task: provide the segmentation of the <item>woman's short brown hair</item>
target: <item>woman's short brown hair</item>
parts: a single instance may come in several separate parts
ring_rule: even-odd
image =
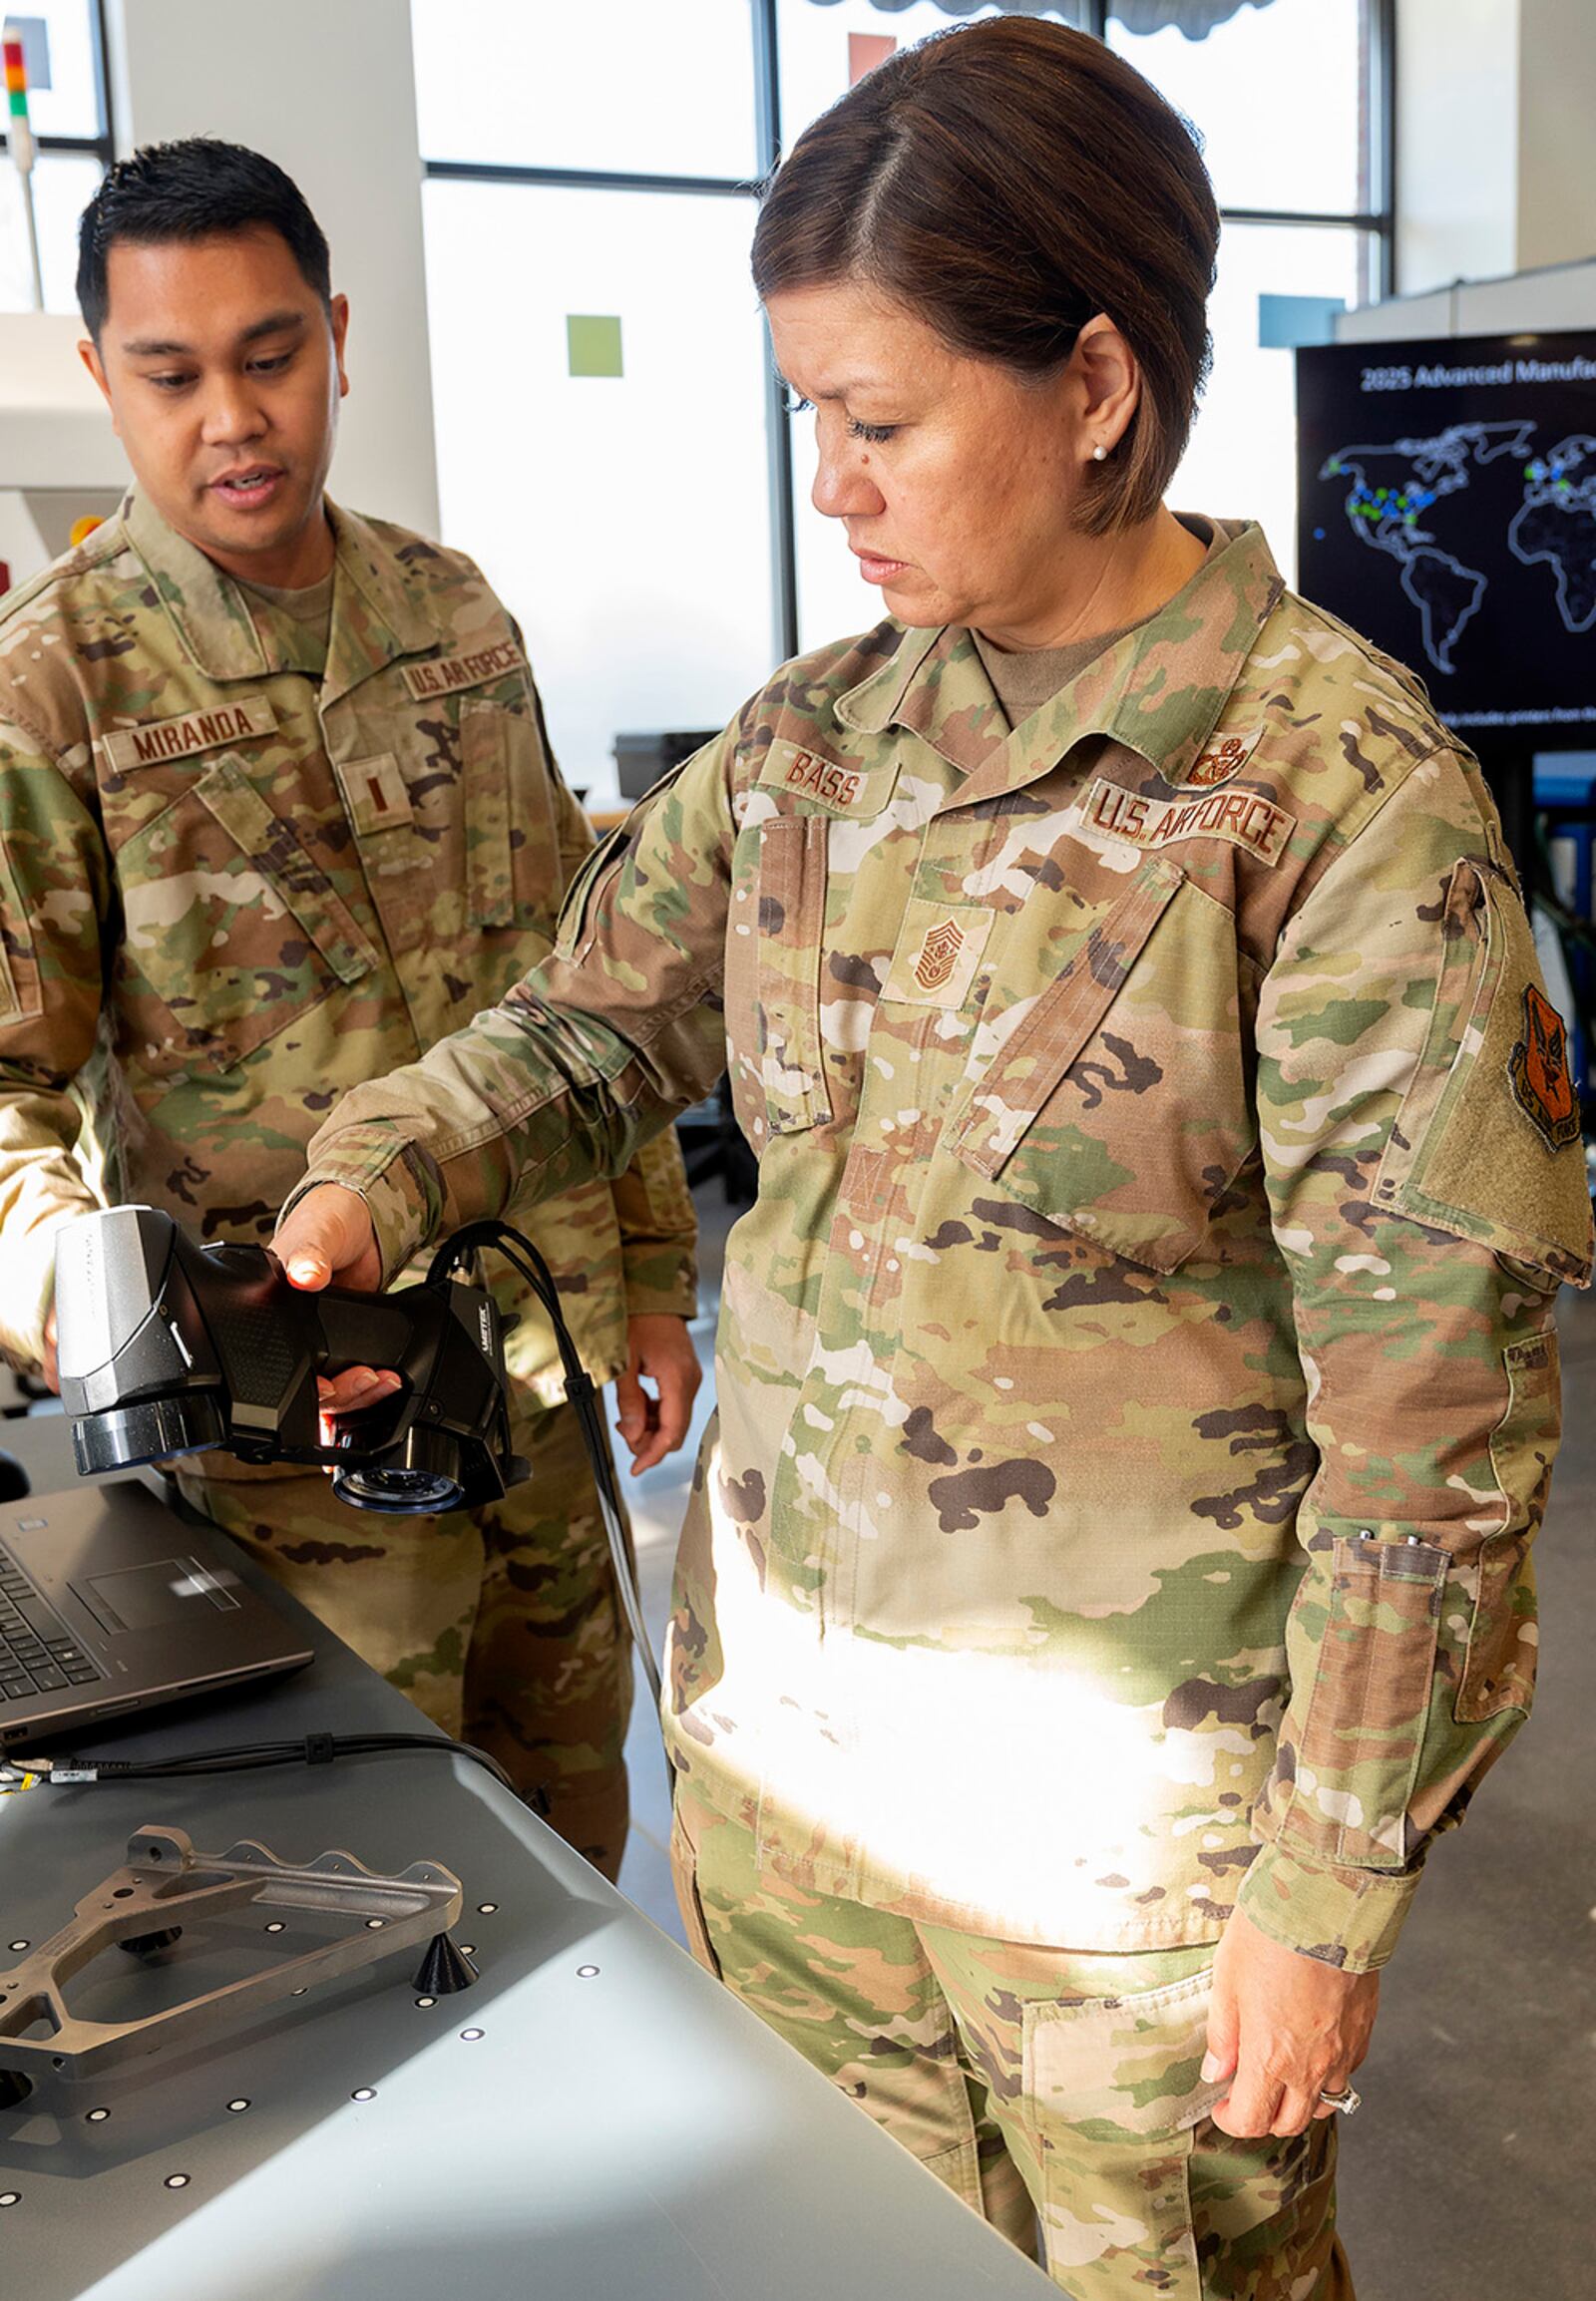
[[[1081,525],[1095,535],[1145,520],[1156,510],[1183,451],[1210,356],[1205,304],[1212,285],[1220,219],[1192,131],[1145,79],[1098,41],[1058,25],[1009,16],[939,33],[881,64],[807,130],[767,186],[753,243],[753,275],[760,296],[858,277],[912,310],[957,350],[1033,376],[1057,369],[1087,318],[1106,313],[1135,352],[1143,377],[1139,408],[1113,456],[1090,469]]]

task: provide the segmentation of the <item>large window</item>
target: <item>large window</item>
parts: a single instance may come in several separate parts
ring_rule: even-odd
[[[580,9],[516,0],[413,0],[445,534],[478,557],[526,625],[566,767],[599,801],[614,793],[609,746],[616,731],[720,724],[781,655],[858,628],[879,610],[831,524],[811,509],[812,421],[781,409],[746,266],[758,180],[812,119],[889,51],[974,14],[1045,13],[1102,37],[1147,75],[1199,131],[1225,219],[1213,313],[1215,369],[1172,500],[1180,507],[1260,519],[1289,573],[1295,513],[1291,338],[1337,302],[1357,303],[1390,288],[1390,0],[1017,0],[1012,12],[982,0],[586,0]]]
[[[106,69],[103,0],[22,0],[14,9],[0,8],[0,14],[44,24],[49,66],[49,86],[31,85],[27,106],[37,152],[31,180],[46,310],[65,313],[75,311],[76,237],[78,217],[113,156]],[[33,275],[22,185],[4,131],[7,116],[0,110],[0,311],[26,310],[34,307]]]

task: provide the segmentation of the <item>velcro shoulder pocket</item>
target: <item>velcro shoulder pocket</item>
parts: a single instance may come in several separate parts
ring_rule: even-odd
[[[1374,1188],[1377,1206],[1479,1244],[1530,1268],[1546,1284],[1588,1282],[1591,1268],[1591,1213],[1565,1029],[1541,987],[1528,919],[1506,879],[1489,867],[1464,858],[1453,867],[1443,908],[1441,953],[1426,1042],[1394,1124]]]

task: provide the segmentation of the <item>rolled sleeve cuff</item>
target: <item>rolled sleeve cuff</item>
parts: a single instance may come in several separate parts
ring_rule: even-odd
[[[1314,1863],[1272,1844],[1260,1849],[1244,1878],[1236,1905],[1259,1930],[1281,1945],[1354,1974],[1383,1967],[1392,1956],[1418,1884],[1419,1870],[1386,1873]]]
[[[696,1256],[691,1250],[660,1247],[626,1249],[623,1245],[622,1258],[626,1310],[628,1317],[671,1315],[690,1320],[698,1310]]]
[[[381,1123],[351,1128],[315,1162],[285,1204],[278,1222],[313,1189],[333,1183],[359,1194],[370,1213],[382,1263],[382,1286],[390,1286],[432,1236],[441,1212],[438,1194],[425,1165],[410,1142],[390,1126]]]

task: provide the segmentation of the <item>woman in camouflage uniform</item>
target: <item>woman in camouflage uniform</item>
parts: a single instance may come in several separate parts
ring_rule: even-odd
[[[1423,1858],[1526,1712],[1535,1649],[1528,1552],[1559,1429],[1552,1293],[1589,1272],[1589,1219],[1570,1083],[1490,797],[1409,676],[1285,587],[1259,532],[1164,510],[1203,370],[1218,216],[1191,135],[1147,85],[1099,44],[1039,22],[988,21],[894,57],[806,133],[773,181],[754,251],[782,371],[818,411],[817,506],[840,521],[888,619],[783,668],[724,734],[645,800],[571,892],[550,961],[417,1066],[346,1097],[319,1136],[278,1245],[301,1283],[375,1282],[440,1228],[606,1168],[729,1067],[761,1189],[728,1245],[717,1394],[679,1561],[664,1727],[677,1770],[677,1883],[698,1955],[950,2183],[1086,2301],[1331,2301],[1352,2291],[1333,2221],[1334,2129]]]

